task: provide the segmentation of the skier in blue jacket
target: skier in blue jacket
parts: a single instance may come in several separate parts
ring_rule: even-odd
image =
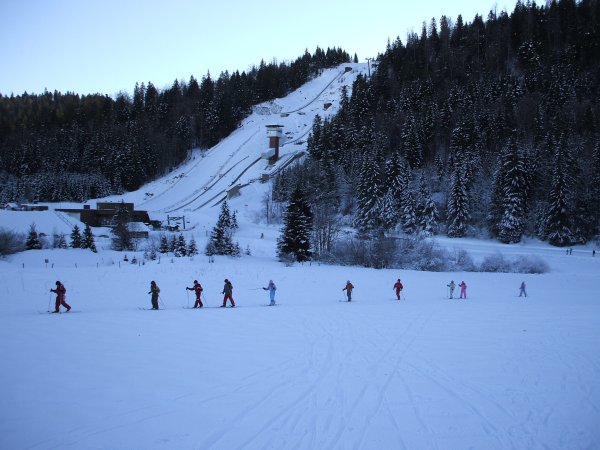
[[[263,287],[263,290],[269,290],[270,302],[269,306],[274,306],[275,304],[275,297],[276,287],[273,281],[274,280],[269,280],[269,283],[267,287]]]

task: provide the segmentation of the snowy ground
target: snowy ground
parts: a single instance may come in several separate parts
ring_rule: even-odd
[[[107,266],[109,251],[97,255],[75,250],[26,252],[0,264],[3,310],[0,320],[0,356],[4,364],[0,376],[0,448],[122,449],[185,448],[305,448],[570,449],[599,447],[600,393],[596,388],[600,375],[600,305],[598,301],[600,259],[586,251],[567,256],[560,251],[545,257],[553,271],[544,275],[431,273],[306,265],[286,267],[266,257],[220,258],[208,265],[205,257],[166,259],[141,266],[122,263]],[[57,315],[45,314],[51,299],[48,291],[56,278],[64,281],[74,313]],[[187,311],[188,295],[184,289],[196,278],[205,286],[207,309]],[[468,301],[444,299],[449,279],[469,283]],[[219,309],[223,277],[232,279],[237,309]],[[151,278],[160,285],[164,311],[138,310],[150,306],[148,291]],[[271,277],[278,284],[277,307],[265,307],[269,296],[261,289]],[[392,284],[399,275],[405,284],[406,301],[393,300]],[[348,278],[356,285],[354,302],[346,303],[341,289]],[[517,297],[521,279],[527,282],[529,298]],[[54,262],[54,268],[44,266],[45,257]],[[464,242],[471,250],[477,243]]]
[[[547,261],[552,271],[543,275],[463,273],[433,273],[309,265],[285,266],[275,260],[275,244],[280,229],[263,224],[262,199],[270,186],[252,180],[279,167],[266,168],[264,161],[250,165],[266,147],[265,124],[284,124],[291,140],[302,139],[315,114],[335,113],[340,86],[347,85],[366,67],[360,64],[344,75],[341,68],[328,71],[290,96],[258,109],[232,136],[201,156],[199,152],[172,174],[120,198],[149,210],[152,219],[165,219],[167,214],[187,216],[186,240],[194,236],[202,250],[219,211],[208,198],[218,199],[232,183],[248,184],[229,205],[238,212],[239,230],[235,237],[242,249],[250,248],[253,255],[235,259],[219,257],[210,265],[205,257],[167,258],[137,266],[123,261],[123,254],[110,251],[103,230],[96,230],[99,254],[81,250],[48,250],[23,252],[0,262],[0,362],[0,449],[552,449],[600,449],[600,393],[597,388],[600,377],[600,254],[592,259],[590,247],[574,247],[573,256],[538,241],[509,246],[490,241],[438,238],[442,246],[464,248],[477,260],[498,250],[512,258],[532,254]],[[69,233],[76,220],[52,209],[63,205],[51,205],[48,213],[0,212],[0,226],[25,233],[33,221],[39,231]],[[57,279],[65,283],[72,313],[56,315],[45,313],[54,302],[49,290]],[[205,286],[205,310],[182,309],[194,300],[185,288],[196,278]],[[224,277],[233,281],[237,309],[219,309]],[[467,281],[469,300],[446,300],[446,283]],[[149,281],[156,280],[161,289],[162,311],[149,311]],[[261,289],[271,277],[278,286],[276,307],[266,307],[269,295]],[[353,303],[344,302],[342,288],[348,278],[356,287]],[[405,285],[405,300],[395,301],[392,286],[399,276]],[[305,145],[287,144],[282,151],[283,157],[304,149]],[[526,281],[529,298],[518,298],[518,285]],[[335,103],[324,113],[323,102]],[[284,117],[279,113],[301,109]]]

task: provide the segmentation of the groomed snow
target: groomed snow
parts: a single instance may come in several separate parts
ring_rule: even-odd
[[[140,265],[123,262],[123,254],[109,250],[107,241],[98,237],[99,254],[79,249],[27,251],[0,261],[1,312],[0,317],[0,449],[507,449],[600,449],[600,393],[597,388],[600,377],[600,256],[591,257],[591,247],[574,247],[573,256],[535,240],[508,246],[489,241],[438,238],[442,246],[464,248],[477,260],[498,250],[510,257],[534,254],[548,262],[551,272],[541,275],[413,272],[304,264],[287,267],[275,260],[275,245],[280,229],[264,224],[261,211],[268,184],[252,183],[229,206],[237,211],[240,228],[235,237],[243,250],[249,247],[253,255],[235,259],[218,256],[212,264],[202,255],[192,259],[166,257]],[[264,125],[280,115],[254,114],[233,136],[168,176],[135,192],[113,199],[145,203],[153,218],[166,218],[165,210],[186,201],[213,176],[208,166],[226,172],[247,149],[243,143],[257,141],[247,159],[265,150]],[[186,239],[194,236],[202,250],[219,208],[204,207],[194,211],[195,204],[176,210],[189,220]],[[330,91],[318,94],[340,70],[326,73],[294,96],[276,102],[278,111],[304,106],[315,95],[320,102]],[[54,211],[33,213],[38,231],[70,233],[70,227]],[[58,315],[45,313],[55,302],[49,290],[57,279],[64,283],[73,312]],[[1,225],[26,232],[32,219],[17,212],[0,215]],[[204,286],[206,309],[182,309],[193,302],[193,294],[185,290],[197,278]],[[447,300],[446,285],[451,279],[468,283],[468,300]],[[225,277],[232,281],[237,308],[219,308]],[[149,281],[156,280],[161,289],[162,311],[139,310],[150,307]],[[268,293],[262,289],[271,278],[277,285],[277,307],[267,307]],[[299,136],[305,116],[309,122],[319,108],[314,101],[296,119]],[[405,300],[395,301],[392,286],[399,276],[405,285]],[[353,303],[346,302],[342,289],[348,278],[356,286]],[[236,168],[211,189],[211,197],[232,182]],[[526,281],[529,298],[518,298],[520,281]],[[246,182],[264,169],[246,171]]]

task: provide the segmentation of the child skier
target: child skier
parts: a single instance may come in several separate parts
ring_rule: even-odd
[[[452,299],[453,299],[453,293],[455,288],[455,284],[453,280],[451,280],[451,281],[447,286],[449,289],[449,298]]]
[[[275,304],[275,297],[276,287],[273,281],[274,280],[269,280],[269,283],[267,287],[263,287],[263,290],[269,290],[270,302],[269,306],[274,306]]]
[[[346,301],[350,302],[352,298],[352,291],[354,287],[350,281],[348,280],[345,287],[341,290],[346,290],[347,292],[347,296],[348,300]]]
[[[463,280],[459,285],[460,289],[461,287],[460,295],[460,299],[466,299],[467,297],[466,291],[467,287],[466,283]]]
[[[200,284],[196,279],[193,283],[193,287],[186,287],[186,290],[192,290],[194,291],[196,296],[196,300],[194,305],[193,308],[202,308],[203,304],[201,300],[201,294],[203,290],[202,286]]]
[[[520,298],[523,294],[526,298],[527,297],[526,288],[525,282],[523,280],[520,286],[520,292],[519,296]]]
[[[59,309],[61,305],[65,307],[68,313],[71,309],[71,306],[67,304],[65,300],[66,290],[65,286],[59,281],[56,281],[56,289],[50,289],[50,291],[56,293],[55,309],[52,313],[59,313]]]
[[[231,307],[235,307],[235,303],[233,298],[232,295],[233,287],[231,282],[227,279],[225,279],[224,282],[224,287],[222,293],[223,295],[224,293],[223,303],[220,307],[226,307],[227,300],[229,299],[231,303]]]
[[[160,291],[160,290],[155,281],[151,281],[150,291],[147,293],[152,295],[151,298],[152,309],[155,310],[159,310],[158,299]]]
[[[403,286],[400,279],[399,278],[395,284],[394,283],[393,289],[395,289],[397,298],[397,300],[400,300],[400,294],[403,288]]]

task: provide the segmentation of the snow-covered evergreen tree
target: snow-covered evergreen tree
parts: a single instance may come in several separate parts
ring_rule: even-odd
[[[367,232],[375,229],[380,226],[380,222],[378,204],[379,199],[382,195],[382,184],[381,169],[379,166],[379,160],[375,151],[365,155],[363,161],[358,186],[357,199],[357,209],[355,219],[355,225],[361,232]]]
[[[160,241],[159,252],[163,254],[167,254],[169,251],[169,243],[168,239],[166,235],[162,234],[160,237]]]
[[[221,205],[221,210],[216,224],[211,233],[210,239],[207,245],[206,252],[207,255],[231,255],[235,256],[240,254],[239,245],[233,243],[232,238],[233,233],[232,226],[232,219],[227,201],[225,200]]]
[[[464,177],[459,169],[455,169],[452,181],[452,185],[448,202],[448,215],[447,219],[448,223],[448,231],[447,233],[449,237],[462,237],[466,235],[467,227],[470,215],[469,212],[469,205],[468,194]]]
[[[408,234],[412,234],[416,232],[418,227],[416,212],[416,208],[414,196],[412,192],[408,189],[405,189],[403,196],[401,201],[402,205],[401,217],[400,222],[401,222],[403,231]]]
[[[31,223],[29,231],[26,239],[25,246],[26,250],[33,250],[42,249],[42,244],[40,240],[39,235],[36,229],[35,223]]]
[[[81,247],[89,249],[95,253],[97,250],[91,228],[87,223],[84,229],[83,237]]]
[[[75,225],[72,230],[70,237],[71,241],[71,247],[74,248],[82,248],[82,239],[80,229],[77,224]]]
[[[545,232],[546,238],[551,244],[559,246],[564,246],[572,244],[577,240],[572,230],[571,209],[571,190],[573,181],[570,175],[570,170],[572,162],[568,146],[558,145],[556,154],[551,187],[548,198],[548,205],[545,216]]]
[[[68,246],[66,238],[66,236],[64,233],[54,234],[54,242],[53,244],[54,248],[66,249]]]
[[[392,190],[388,189],[386,193],[379,201],[377,206],[380,223],[384,229],[388,230],[394,228],[399,221],[401,216],[401,213],[398,206],[398,201],[394,196]]]
[[[198,250],[196,242],[193,236],[190,240],[189,245],[188,243],[187,254],[189,256],[194,256],[198,254]]]
[[[302,188],[298,187],[292,192],[291,197],[284,216],[284,226],[281,235],[278,240],[278,255],[284,260],[288,255],[292,255],[298,262],[309,260],[312,256],[310,238],[312,230],[312,212]]]
[[[516,143],[511,142],[507,151],[503,153],[504,158],[501,162],[503,167],[502,196],[501,204],[502,206],[502,215],[501,220],[498,226],[498,237],[501,242],[508,243],[513,243],[520,242],[524,232],[525,227],[526,201],[527,196],[525,167],[522,155]]]
[[[184,234],[179,234],[178,238],[177,239],[176,247],[174,252],[175,256],[179,257],[183,257],[187,255],[187,244],[183,235]]]
[[[432,198],[424,177],[421,177],[419,184],[419,199],[416,212],[418,225],[419,228],[424,235],[430,236],[436,233],[437,229],[437,220],[438,218],[437,209]]]
[[[130,214],[123,201],[118,208],[114,218],[115,225],[112,230],[113,237],[112,244],[113,249],[118,251],[129,250],[133,250],[133,241],[131,231],[129,230]]]

